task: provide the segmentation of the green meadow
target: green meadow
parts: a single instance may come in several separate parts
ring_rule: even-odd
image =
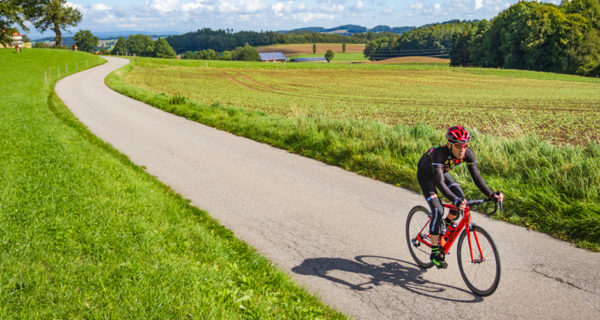
[[[106,82],[116,90],[160,108],[206,124],[342,167],[370,177],[419,191],[416,181],[416,162],[428,148],[444,143],[444,127],[461,123],[473,132],[472,146],[478,157],[480,170],[491,188],[506,193],[505,211],[496,218],[538,230],[595,251],[600,250],[600,125],[600,80],[569,75],[512,70],[469,68],[454,68],[438,64],[312,64],[205,61],[184,61],[138,58],[135,62],[111,74]],[[454,173],[470,198],[481,197],[463,167]]]
[[[60,75],[103,63],[103,59],[89,54],[59,50],[29,49],[20,54],[8,49],[0,49],[0,162],[0,319],[99,319],[174,319],[189,318],[232,319],[293,318],[297,319],[344,318],[341,314],[325,306],[296,285],[282,272],[202,211],[133,164],[123,155],[91,134],[69,111],[52,91],[60,68]]]

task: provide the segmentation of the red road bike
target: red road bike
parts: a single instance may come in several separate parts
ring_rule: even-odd
[[[488,233],[481,227],[473,224],[470,207],[494,200],[488,199],[468,200],[466,208],[462,214],[462,218],[455,227],[439,236],[444,255],[449,254],[452,246],[458,237],[457,251],[458,265],[462,277],[468,287],[476,294],[480,296],[490,296],[497,288],[500,280],[501,268],[500,259],[496,246]],[[406,238],[410,253],[418,265],[423,268],[430,268],[435,265],[430,261],[431,245],[429,225],[433,215],[424,206],[415,206],[408,214],[406,225]],[[444,208],[457,209],[452,204],[443,204]],[[498,208],[498,202],[495,202],[495,208],[490,214],[494,214]]]

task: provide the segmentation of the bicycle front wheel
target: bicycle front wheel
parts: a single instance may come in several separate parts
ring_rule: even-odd
[[[430,260],[431,247],[422,242],[417,238],[418,236],[422,239],[429,242],[431,241],[429,237],[429,229],[428,225],[430,218],[430,214],[428,210],[421,206],[416,206],[409,212],[406,223],[406,239],[410,253],[413,258],[418,265],[423,268],[430,268],[434,265]]]
[[[500,280],[501,268],[499,255],[496,247],[490,235],[481,227],[475,225],[471,228],[468,237],[466,229],[461,233],[457,247],[457,252],[458,264],[462,278],[470,289],[476,294],[480,296],[488,296],[495,292],[498,286]]]

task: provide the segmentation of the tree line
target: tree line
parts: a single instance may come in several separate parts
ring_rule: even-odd
[[[253,47],[246,43],[243,47],[238,47],[231,51],[226,50],[219,56],[215,50],[211,49],[207,49],[199,51],[187,51],[183,54],[181,56],[182,59],[191,59],[214,60],[224,60],[247,61],[261,61],[260,56],[257,50]]]
[[[233,33],[230,29],[222,30],[213,30],[209,28],[204,28],[196,31],[187,33],[182,35],[172,36],[166,38],[170,45],[177,53],[181,53],[189,51],[195,52],[210,49],[220,52],[225,51],[230,51],[248,44],[251,46],[263,46],[277,44],[310,43],[365,43],[369,40],[377,38],[378,34],[372,32],[347,36],[335,34],[326,34],[315,32],[293,32],[285,34],[271,31],[264,32],[244,31]]]
[[[379,38],[367,42],[364,52],[364,56],[371,60],[380,60],[404,56],[429,56],[448,57],[452,46],[453,35],[463,31],[466,27],[475,22],[453,20],[448,22],[424,26],[412,29],[399,35],[392,33],[382,33]]]
[[[133,55],[145,57],[170,58],[175,58],[176,54],[164,37],[154,41],[147,35],[137,34],[139,35],[131,35],[126,39],[123,37],[119,37],[110,53],[116,55]]]
[[[547,3],[521,1],[504,10],[490,22],[484,21],[466,26],[463,30],[452,37],[451,65],[464,66],[496,67],[579,74],[587,76],[600,76],[600,0],[563,0],[559,6]]]

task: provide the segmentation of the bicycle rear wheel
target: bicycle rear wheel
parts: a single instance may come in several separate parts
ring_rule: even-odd
[[[457,252],[458,264],[462,278],[470,289],[476,294],[480,296],[488,296],[495,292],[499,284],[501,272],[500,258],[496,247],[490,235],[481,227],[474,225],[470,231],[470,241],[466,229],[460,235],[457,247]]]
[[[431,247],[417,240],[417,236],[420,235],[424,240],[431,241],[429,237],[429,229],[428,225],[430,218],[430,214],[428,210],[421,206],[417,206],[412,208],[408,215],[406,223],[406,239],[410,253],[413,258],[418,265],[423,268],[430,268],[434,265],[430,260]]]

